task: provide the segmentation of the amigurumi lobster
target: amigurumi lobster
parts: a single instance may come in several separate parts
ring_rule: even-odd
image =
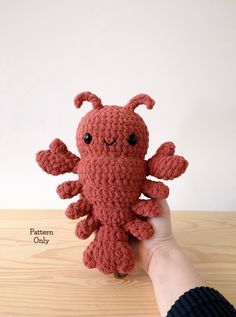
[[[89,268],[96,268],[105,273],[125,274],[132,271],[135,266],[134,256],[129,241],[129,234],[140,240],[150,239],[154,232],[152,226],[146,221],[148,217],[158,216],[160,209],[158,200],[166,198],[169,193],[168,187],[159,181],[153,181],[146,178],[149,174],[159,179],[170,180],[180,176],[186,169],[189,163],[181,156],[174,155],[175,147],[172,142],[167,142],[161,145],[154,155],[150,159],[144,160],[148,147],[149,135],[148,130],[142,118],[134,111],[137,106],[143,104],[151,110],[155,102],[148,95],[140,94],[134,97],[124,106],[104,106],[99,98],[90,92],[83,92],[76,96],[74,103],[78,109],[84,101],[91,102],[93,107],[81,120],[78,126],[76,134],[76,143],[81,157],[72,154],[61,140],[55,139],[46,151],[39,151],[36,155],[36,159],[40,167],[49,174],[56,175],[71,172],[78,174],[80,179],[73,181],[67,181],[57,186],[57,192],[62,199],[71,198],[79,194],[81,199],[68,205],[65,213],[68,218],[75,219],[85,216],[87,217],[76,225],[76,235],[81,239],[86,239],[95,231],[95,237],[84,252],[83,258],[85,265]],[[140,199],[141,192],[150,199]]]

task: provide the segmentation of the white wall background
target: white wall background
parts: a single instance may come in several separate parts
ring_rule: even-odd
[[[72,100],[77,93],[86,90],[90,90],[100,96],[105,104],[114,104],[123,105],[130,98],[140,92],[149,93],[156,101],[156,107],[151,111],[146,110],[144,106],[137,109],[137,113],[142,115],[150,130],[150,145],[147,158],[151,156],[162,142],[170,139],[176,143],[178,153],[185,156],[190,162],[188,170],[183,177],[168,183],[171,189],[170,202],[172,209],[212,210],[236,210],[236,67],[236,0],[176,0],[171,1],[147,0],[14,0],[0,0],[0,190],[0,208],[65,208],[69,202],[60,200],[55,191],[56,186],[62,181],[76,178],[71,174],[55,177],[42,172],[35,162],[35,153],[40,149],[46,149],[53,138],[58,137],[65,141],[69,148],[76,153],[75,140],[75,130],[80,118],[92,107],[87,104],[79,110],[74,109]]]

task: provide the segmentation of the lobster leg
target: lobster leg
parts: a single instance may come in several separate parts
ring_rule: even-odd
[[[92,209],[92,205],[84,198],[80,199],[75,203],[71,203],[67,208],[65,212],[66,216],[71,219],[76,219],[84,216],[91,213]]]
[[[150,238],[151,238],[154,233],[154,230],[150,224],[144,221],[142,221],[139,219],[135,219],[130,221],[124,225],[123,226],[124,230],[129,232],[139,240],[146,240]]]
[[[76,234],[78,238],[82,239],[86,239],[98,228],[100,223],[99,222],[93,215],[88,215],[87,218],[78,223],[76,227],[75,234]]]
[[[139,199],[137,203],[132,207],[132,211],[137,214],[146,217],[154,217],[159,215],[160,211],[160,205],[158,201],[154,199],[150,199],[146,200],[143,199]]]
[[[57,187],[57,192],[60,198],[64,199],[71,198],[82,192],[82,185],[80,181],[78,180],[74,181],[67,181],[61,184]]]
[[[169,193],[169,188],[161,182],[159,180],[158,182],[146,179],[145,179],[142,186],[142,193],[146,196],[152,198],[160,199],[164,199],[168,197]]]

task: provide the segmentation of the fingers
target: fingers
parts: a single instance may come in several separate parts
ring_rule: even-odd
[[[166,199],[161,199],[163,200],[159,200],[159,202],[161,210],[160,215],[164,216],[163,217],[167,216],[170,217],[170,209]]]
[[[148,222],[151,224],[154,229],[155,233],[153,237],[154,239],[157,238],[159,239],[160,238],[161,240],[167,238],[171,235],[172,235],[171,214],[169,206],[166,200],[164,199],[159,201],[160,207],[160,214],[156,217],[148,218]]]

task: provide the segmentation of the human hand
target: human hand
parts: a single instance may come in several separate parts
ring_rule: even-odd
[[[141,268],[149,275],[149,265],[154,253],[158,253],[162,254],[177,246],[177,243],[173,235],[171,221],[170,209],[166,200],[164,199],[159,201],[161,207],[160,214],[156,217],[149,218],[148,221],[153,227],[155,232],[151,239],[142,241],[135,240],[131,240],[131,245],[133,249],[136,261]]]

